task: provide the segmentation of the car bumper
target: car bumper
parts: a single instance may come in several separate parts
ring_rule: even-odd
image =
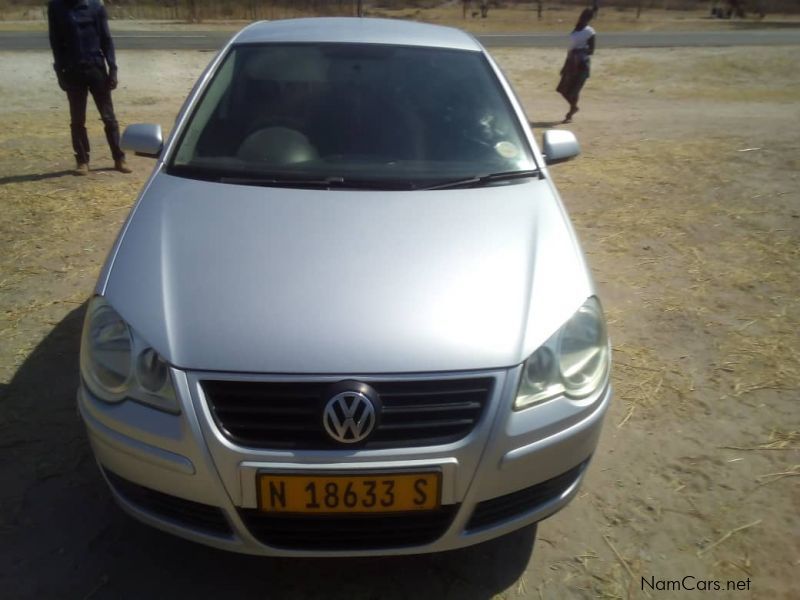
[[[354,451],[278,451],[241,447],[225,436],[215,422],[201,385],[202,374],[173,370],[172,374],[182,413],[174,416],[131,401],[111,405],[94,398],[83,385],[78,392],[78,404],[98,463],[118,503],[129,514],[150,525],[182,537],[222,549],[251,554],[281,556],[341,556],[413,554],[451,550],[492,539],[548,517],[566,505],[577,492],[589,460],[597,444],[603,419],[612,395],[610,385],[580,403],[560,397],[518,412],[511,410],[520,368],[482,373],[496,381],[480,421],[466,438],[440,446]],[[441,472],[441,509],[424,514],[379,516],[367,524],[375,542],[349,545],[344,541],[350,520],[283,519],[258,511],[256,479],[260,472],[368,474],[412,470]],[[303,544],[303,531],[316,532],[331,526],[326,539],[343,541],[342,545]]]

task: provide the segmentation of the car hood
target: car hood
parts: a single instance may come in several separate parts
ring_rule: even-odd
[[[141,337],[176,367],[199,370],[275,373],[387,373],[487,369],[518,364],[560,326],[592,292],[591,282],[569,222],[549,180],[535,179],[474,189],[405,192],[300,190],[210,183],[156,173],[128,220],[97,288]]]

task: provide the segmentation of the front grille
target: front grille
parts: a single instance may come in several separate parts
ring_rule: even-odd
[[[341,516],[335,515],[293,516],[276,516],[263,513],[255,509],[242,509],[239,514],[253,536],[263,543],[276,548],[296,550],[375,550],[424,545],[434,542],[444,534],[450,525],[458,509],[458,505],[449,505],[431,511],[408,513],[398,515],[386,514]]]
[[[220,536],[232,536],[232,531],[228,522],[221,509],[216,507],[172,496],[131,482],[104,468],[107,479],[119,495],[131,504],[156,516],[180,525],[203,531],[210,534]]]
[[[494,525],[528,512],[545,503],[558,497],[574,483],[580,476],[588,463],[588,460],[560,475],[525,489],[489,500],[478,503],[466,527],[467,532]]]
[[[205,380],[201,383],[217,425],[230,439],[244,446],[277,449],[342,449],[342,445],[330,439],[323,428],[322,413],[331,383],[325,382],[265,382]],[[490,396],[494,379],[485,378],[368,382],[379,395],[383,406],[379,423],[368,440],[355,447],[369,449],[438,445],[457,441],[470,433],[479,421]]]

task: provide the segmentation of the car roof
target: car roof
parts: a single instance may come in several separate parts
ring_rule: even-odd
[[[475,38],[464,32],[454,28],[394,19],[360,18],[354,17],[335,17],[333,18],[307,18],[256,22],[241,30],[231,42],[235,44],[280,43],[292,42],[297,43],[360,43],[431,47],[478,51],[483,50]]]

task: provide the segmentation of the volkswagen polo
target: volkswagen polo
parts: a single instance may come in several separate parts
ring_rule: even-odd
[[[547,131],[539,150],[517,98],[495,62],[472,36],[452,28],[373,19],[306,19],[253,24],[240,31],[213,60],[188,97],[166,142],[158,125],[131,125],[122,138],[127,149],[156,159],[155,167],[112,248],[87,309],[82,337],[78,405],[100,469],[120,507],[141,521],[185,538],[227,550],[264,555],[351,555],[424,553],[464,547],[532,525],[561,509],[574,497],[595,448],[610,396],[610,352],[602,310],[576,237],[547,167],[578,154],[577,140],[567,131]]]

